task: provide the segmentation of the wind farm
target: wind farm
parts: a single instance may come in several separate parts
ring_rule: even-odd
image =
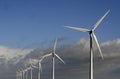
[[[29,78],[33,79],[33,68],[38,69],[38,79],[42,79],[40,77],[42,70],[42,65],[41,64],[44,59],[50,56],[52,56],[52,79],[55,79],[55,57],[57,57],[61,62],[65,64],[65,63],[61,57],[57,54],[56,53],[57,39],[56,37],[54,44],[52,52],[50,50],[51,53],[43,55],[40,59],[36,59],[38,62],[38,67],[33,65],[32,63],[32,59],[31,58],[29,59],[30,65],[30,66],[23,70],[18,72],[17,70],[16,74],[16,78],[19,79],[20,78],[21,79],[28,79],[28,73],[27,73],[30,69],[31,75],[30,73],[31,77]],[[26,78],[25,77],[24,75],[26,74]]]
[[[108,14],[110,11],[109,9],[97,22],[93,27],[91,30],[83,28],[74,27],[70,26],[64,26],[67,28],[75,30],[84,32],[88,32],[90,37],[90,49],[89,64],[89,79],[94,79],[94,67],[93,64],[94,66],[93,57],[93,38],[95,42],[99,51],[101,58],[104,59],[103,56],[101,49],[96,36],[94,32],[95,30],[103,20]],[[55,57],[57,57],[61,62],[65,64],[65,62],[60,58],[62,57],[58,57],[60,56],[56,54],[57,40],[57,39],[56,37],[54,44],[52,52],[49,54],[45,54],[47,55],[42,56],[40,60],[38,60],[38,67],[32,65],[32,59],[30,59],[30,65],[29,69],[31,70],[31,79],[32,79],[32,68],[38,68],[38,79],[42,79],[40,77],[40,73],[42,70],[41,62],[42,62],[44,58],[51,56],[52,56],[52,79],[55,79]],[[22,73],[22,79],[24,79],[25,70],[23,70]],[[17,71],[16,76],[18,79],[18,75],[19,75]]]
[[[119,79],[120,77],[120,47],[120,19],[119,15],[120,13],[119,9],[120,5],[119,6],[120,1],[106,0],[93,1],[87,0],[61,0],[57,1],[53,0],[52,1],[40,0],[1,0],[0,3],[0,79]]]

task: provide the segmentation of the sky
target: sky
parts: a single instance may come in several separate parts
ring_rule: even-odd
[[[58,1],[52,0],[51,1],[45,0],[19,0],[0,0],[0,18],[0,44],[3,45],[12,47],[16,47],[19,43],[22,47],[24,45],[28,45],[34,43],[38,43],[42,42],[46,40],[54,40],[57,36],[58,38],[67,37],[74,40],[83,37],[88,38],[88,35],[80,32],[78,32],[64,28],[64,26],[69,25],[78,27],[82,27],[86,28],[91,29],[96,22],[103,16],[105,12],[110,9],[111,10],[107,17],[106,17],[100,25],[96,30],[96,35],[97,35],[100,42],[103,42],[108,40],[112,40],[118,38],[119,38],[119,19],[120,19],[118,15],[120,14],[120,12],[118,9],[119,5],[119,1],[118,0],[114,1],[110,0],[101,1],[97,0],[95,1],[81,0],[72,1],[74,0],[56,0]]]
[[[119,11],[120,4],[119,6],[120,1],[116,0],[117,1],[109,0],[55,0],[0,0],[0,79],[16,79],[15,74],[18,69],[23,66],[24,61],[25,61],[30,58],[34,58],[46,54],[46,52],[49,52],[49,47],[52,47],[55,39],[57,36],[58,40],[58,46],[57,51],[60,56],[65,60],[67,64],[65,65],[64,66],[61,62],[56,63],[56,78],[59,79],[88,79],[88,60],[89,54],[88,56],[89,48],[89,35],[86,33],[81,32],[72,30],[70,29],[64,28],[64,26],[70,26],[81,27],[91,29],[96,22],[109,10],[110,10],[110,12],[95,31],[95,33],[100,43],[101,48],[104,54],[105,60],[101,60],[99,56],[99,53],[95,53],[95,74],[95,78],[100,79],[119,79],[120,69],[120,62],[119,64],[120,56],[119,52],[120,44],[120,30],[119,32],[120,26],[120,16],[119,18],[120,10]],[[51,64],[49,67],[49,61],[51,60],[46,60],[43,69],[44,69],[43,74],[42,73],[44,79],[48,79],[51,75]],[[95,45],[94,48],[94,52],[98,52],[98,51]]]

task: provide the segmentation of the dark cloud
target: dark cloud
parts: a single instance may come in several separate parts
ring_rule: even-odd
[[[66,63],[65,65],[56,58],[55,71],[55,78],[58,79],[88,79],[89,77],[89,40],[87,39],[81,38],[83,39],[77,40],[77,41],[70,44],[64,44],[58,45],[56,52]],[[95,44],[93,45],[94,47],[94,75],[95,79],[118,79],[120,78],[119,73],[120,75],[120,61],[119,63],[120,57],[120,52],[119,54],[120,48],[120,39],[116,39],[116,40],[104,42],[105,43],[101,43],[101,48],[103,52],[104,58],[104,60],[102,60],[99,54],[99,52]],[[1,64],[0,67],[1,70],[4,70],[4,72],[1,72],[0,70],[0,79],[15,79],[15,72],[22,67],[24,67],[24,64],[27,59],[32,58],[39,58],[44,55],[48,53],[50,53],[50,49],[47,47],[46,49],[38,48],[29,53],[24,57],[26,58],[21,59],[16,65],[11,63],[6,64]],[[46,58],[42,63],[42,67],[43,69],[42,74],[42,78],[47,79],[52,78],[52,58],[50,57],[48,58]],[[34,79],[37,79],[37,70],[34,70]],[[5,75],[2,75],[3,73],[9,76],[10,77],[5,77]],[[52,48],[53,45],[52,44],[50,48]],[[61,40],[60,44],[62,42]],[[4,62],[4,60],[1,61]]]

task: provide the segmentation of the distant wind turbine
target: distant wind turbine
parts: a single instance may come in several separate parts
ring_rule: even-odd
[[[90,59],[89,72],[89,79],[93,79],[93,51],[92,53],[93,49],[92,44],[92,39],[94,39],[99,51],[102,58],[103,60],[102,50],[101,52],[100,46],[97,39],[96,34],[95,36],[94,31],[102,21],[107,15],[110,11],[109,9],[104,15],[103,17],[99,19],[97,23],[95,24],[91,30],[83,28],[72,27],[70,26],[64,26],[67,28],[80,31],[84,32],[88,32],[90,36]]]
[[[23,79],[23,73],[21,69],[17,71],[16,74],[17,79]]]
[[[23,70],[22,69],[23,79],[25,79],[25,75],[24,77],[25,74],[25,71]]]
[[[25,74],[27,71],[27,69],[23,69],[19,72],[21,73],[21,78],[24,79],[25,79]],[[27,79],[27,78],[26,77],[26,79]]]
[[[51,53],[49,54],[47,54],[41,57],[41,58],[38,62],[38,69],[39,67],[38,75],[38,79],[40,79],[40,73],[42,70],[41,61],[42,63],[43,59],[51,55]]]
[[[20,72],[18,70],[16,73],[16,79],[20,79]]]
[[[28,68],[30,70],[31,74],[31,79],[32,79],[32,74],[33,68],[37,69],[39,67],[34,66],[32,63],[32,59],[31,58],[29,59],[30,65]]]
[[[51,53],[49,54],[45,54],[47,55],[42,56],[40,60],[36,59],[33,59],[37,61],[38,65],[39,66],[35,68],[38,68],[38,79],[40,79],[40,72],[42,72],[42,68],[41,64],[44,58],[45,58],[51,55]]]
[[[28,70],[30,70],[30,67],[29,67],[25,69],[24,68],[25,76],[26,74],[25,79],[28,79]]]
[[[51,53],[52,57],[52,68],[53,66],[52,75],[52,79],[56,78],[55,77],[55,56],[62,62],[65,64],[65,62],[55,53],[56,51],[57,39],[57,37],[54,44],[53,52]]]

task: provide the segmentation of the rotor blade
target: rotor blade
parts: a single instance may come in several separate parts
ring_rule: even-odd
[[[29,64],[32,65],[32,60],[33,59],[29,58]]]
[[[33,68],[38,69],[38,67],[32,65]]]
[[[32,67],[28,67],[27,70],[30,70],[31,68]]]
[[[39,61],[41,63],[43,60],[45,58],[52,55],[52,53],[48,53],[50,54],[43,55]]]
[[[56,50],[57,41],[57,37],[55,40],[53,51],[54,54]]]
[[[83,28],[74,27],[68,26],[63,26],[70,29],[81,31],[84,32],[89,32],[90,30]]]
[[[39,61],[39,68],[38,66],[39,70],[39,71],[43,72],[42,71],[41,61],[40,63]]]
[[[99,51],[102,58],[103,60],[103,55],[99,44],[96,36],[93,31],[92,35],[95,41]]]
[[[40,69],[42,73],[42,66],[40,66]],[[40,65],[41,65],[41,64],[40,63]]]
[[[94,25],[92,30],[94,31],[102,21],[107,15],[110,11],[109,9],[104,15],[103,17],[99,19],[97,23]]]
[[[30,68],[29,67],[25,69],[25,72],[27,72]]]
[[[65,63],[56,53],[55,55],[56,57],[65,64]]]
[[[44,60],[44,58],[52,55],[52,53],[48,54],[47,54],[42,57]]]

